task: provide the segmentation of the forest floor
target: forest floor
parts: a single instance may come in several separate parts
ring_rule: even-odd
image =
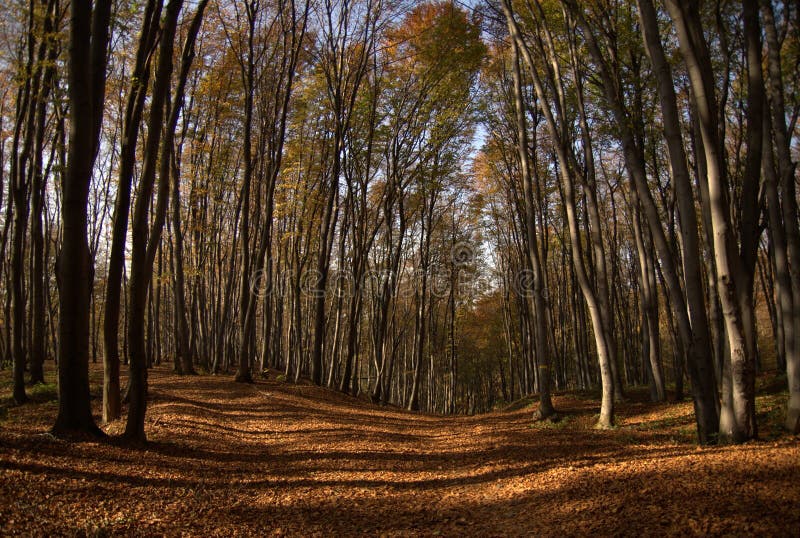
[[[761,440],[738,446],[699,447],[694,444],[692,403],[650,404],[644,392],[631,391],[629,400],[618,407],[618,428],[602,432],[591,428],[599,404],[588,394],[559,394],[554,401],[566,418],[558,423],[531,423],[531,408],[525,401],[506,410],[472,417],[438,417],[382,408],[322,388],[279,382],[273,375],[252,385],[235,384],[229,376],[178,377],[158,367],[150,373],[151,397],[146,426],[150,442],[145,448],[126,448],[112,442],[67,443],[47,434],[58,408],[52,384],[30,390],[35,403],[17,407],[10,405],[9,371],[0,373],[0,535],[185,535],[189,536],[276,535],[442,535],[495,536],[518,535],[800,535],[800,443],[778,429],[786,392],[765,390],[758,400]],[[92,371],[94,406],[99,413],[99,368]],[[123,420],[104,427],[111,435],[122,432]]]

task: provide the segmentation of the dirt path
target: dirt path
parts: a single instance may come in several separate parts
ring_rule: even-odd
[[[562,398],[555,402],[578,417],[562,427],[531,427],[529,410],[459,418],[429,417],[380,408],[318,388],[262,380],[251,386],[239,385],[224,377],[179,378],[159,369],[151,375],[152,397],[147,426],[152,444],[144,451],[97,443],[68,444],[43,435],[55,414],[54,402],[12,409],[12,414],[0,427],[0,534],[13,534],[258,535],[281,534],[456,535],[719,534],[800,535],[800,449],[795,438],[739,446],[701,449],[672,439],[666,427],[647,429],[652,417],[669,409],[685,422],[686,406],[659,407],[631,404],[623,409],[622,418],[632,429],[601,433],[584,427],[594,411],[593,402]],[[122,422],[110,425],[110,433],[121,431]]]

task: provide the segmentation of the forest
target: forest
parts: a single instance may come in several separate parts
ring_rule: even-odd
[[[0,14],[0,506],[0,534],[369,534],[482,535],[623,533],[796,535],[800,530],[800,196],[800,5],[786,0],[10,0]],[[726,482],[738,485],[741,495],[726,508],[709,500],[726,492]],[[212,507],[223,504],[231,509],[217,520]],[[692,506],[674,506],[682,491]]]

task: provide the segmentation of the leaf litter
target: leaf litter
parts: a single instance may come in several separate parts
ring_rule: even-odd
[[[0,427],[0,534],[11,536],[67,535],[72,536],[319,536],[364,534],[373,536],[662,535],[800,535],[800,448],[796,437],[772,433],[763,440],[736,446],[698,447],[693,443],[691,403],[650,404],[635,396],[618,406],[618,429],[602,432],[592,429],[596,403],[568,393],[556,395],[555,404],[568,418],[557,425],[532,423],[530,406],[471,417],[439,417],[378,406],[325,389],[276,381],[274,375],[250,385],[236,384],[227,376],[178,376],[159,366],[150,373],[150,399],[146,427],[150,443],[135,449],[112,442],[65,442],[47,434],[57,409],[50,401],[10,408]],[[122,419],[103,427],[112,437],[125,430]]]

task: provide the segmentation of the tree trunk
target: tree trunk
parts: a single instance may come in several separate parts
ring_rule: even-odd
[[[33,174],[31,186],[31,242],[33,259],[32,263],[31,282],[32,293],[31,324],[32,342],[30,350],[30,380],[32,384],[44,382],[43,366],[46,354],[46,323],[45,296],[48,289],[45,272],[44,232],[42,218],[46,188],[46,177],[43,167],[43,153],[46,124],[47,101],[53,88],[58,47],[54,40],[45,38],[43,45],[47,50],[47,67],[43,75],[41,88],[37,102],[33,163]],[[47,14],[44,21],[44,36],[50,36],[54,26],[56,2],[49,0],[47,7]]]
[[[148,292],[152,274],[153,259],[160,236],[160,229],[154,223],[153,236],[149,239],[149,207],[151,202],[167,98],[169,93],[172,67],[173,44],[177,21],[184,0],[169,0],[161,26],[158,62],[153,83],[152,102],[148,124],[148,134],[143,155],[144,159],[138,196],[135,204],[132,225],[132,241],[129,288],[130,300],[128,330],[129,350],[129,405],[124,438],[130,441],[140,443],[147,442],[144,426],[147,403],[147,369],[145,341],[145,321]],[[155,220],[163,222],[163,217],[158,214],[166,208],[162,195],[164,186],[169,187],[170,180],[169,161],[177,114],[174,122],[170,113],[170,120],[167,125],[161,155],[161,172],[158,201]],[[174,99],[172,105],[174,110],[180,108],[179,99]]]
[[[134,68],[128,93],[120,154],[119,175],[112,221],[112,241],[108,262],[103,333],[104,352],[103,421],[109,422],[120,417],[121,411],[119,371],[120,367],[119,342],[121,297],[132,183],[135,164],[138,136],[150,73],[150,58],[158,28],[157,22],[160,16],[162,0],[149,0],[145,8]]]
[[[531,166],[528,154],[528,129],[526,123],[526,114],[522,91],[519,63],[519,50],[516,41],[512,41],[514,90],[519,156],[523,182],[527,252],[532,270],[533,284],[534,328],[535,330],[534,351],[539,363],[539,387],[540,403],[536,415],[540,420],[549,418],[556,413],[551,398],[551,359],[547,344],[547,308],[545,296],[546,285],[546,274],[543,270],[539,250],[536,226],[533,188]]]
[[[647,345],[642,347],[648,352],[644,360],[648,362],[648,371],[650,372],[651,400],[655,402],[665,401],[666,397],[664,381],[659,358],[659,347],[657,294],[652,257],[646,249],[639,219],[639,210],[634,210],[633,219],[634,236],[638,254],[640,283],[640,295],[643,325],[643,339]]]
[[[583,249],[577,220],[575,194],[573,190],[572,163],[567,154],[566,142],[558,128],[552,112],[545,101],[544,90],[534,63],[519,34],[519,28],[512,12],[510,0],[503,0],[503,7],[512,39],[516,42],[531,72],[538,100],[538,105],[545,118],[558,160],[566,214],[573,253],[573,265],[590,314],[596,342],[603,392],[600,414],[597,425],[598,428],[612,428],[614,423],[614,415],[613,376],[610,363],[612,359],[598,301],[585,270],[583,258]]]
[[[724,173],[717,121],[717,104],[714,97],[713,73],[706,43],[702,33],[698,12],[691,7],[681,6],[674,0],[667,0],[667,7],[676,28],[681,49],[688,73],[698,115],[707,174],[701,181],[707,181],[709,196],[709,213],[711,217],[714,260],[716,265],[716,278],[729,349],[730,389],[723,385],[723,406],[720,418],[720,436],[722,440],[744,441],[756,435],[754,410],[755,384],[753,356],[748,356],[742,313],[738,300],[738,288],[745,285],[738,273],[742,270],[741,261],[736,250],[728,204],[727,182]]]
[[[72,1],[70,9],[69,100],[71,105],[70,118],[69,157],[62,187],[62,246],[57,263],[59,291],[58,355],[59,409],[53,429],[54,434],[82,433],[97,436],[105,435],[97,426],[91,413],[88,367],[89,341],[89,306],[93,274],[90,261],[87,233],[87,210],[88,192],[102,124],[111,1],[96,0],[93,14],[91,3],[87,1]]]
[[[795,167],[791,157],[791,137],[786,125],[781,50],[771,1],[761,0],[762,17],[767,44],[768,76],[767,94],[769,99],[775,155],[777,156],[778,188],[782,201],[781,207],[785,234],[787,263],[789,270],[788,279],[791,285],[791,311],[784,311],[784,334],[786,341],[786,365],[789,395],[785,425],[786,429],[796,434],[800,432],[800,230],[797,225],[798,219],[798,207],[795,180]],[[778,222],[772,223],[772,216],[770,226],[778,226]]]
[[[180,176],[176,156],[171,154],[172,165],[171,169],[172,185],[172,226],[174,237],[174,248],[173,252],[175,273],[174,280],[174,293],[176,324],[176,340],[177,354],[180,358],[181,373],[192,375],[196,374],[194,369],[190,343],[189,327],[186,308],[183,255],[183,233],[181,225],[180,186]]]
[[[644,167],[644,159],[641,150],[637,147],[629,116],[626,112],[612,74],[588,25],[573,1],[565,0],[584,32],[590,52],[601,70],[603,91],[615,117],[626,166],[633,188],[639,199],[661,261],[662,270],[687,356],[692,385],[699,439],[701,443],[711,442],[715,439],[718,427],[718,406],[716,394],[716,385],[708,345],[705,309],[702,303],[702,287],[695,288],[699,280],[699,272],[686,271],[687,300],[685,300],[672,253],[661,225],[661,219],[649,188]],[[691,217],[689,209],[692,205],[687,173],[686,184],[676,180],[682,223]],[[661,69],[659,80],[659,94],[664,99],[663,84],[672,87],[672,80],[666,77],[669,73]],[[684,236],[684,244],[687,249],[691,247],[692,226],[680,226]],[[690,252],[683,257],[685,263],[700,258]]]

